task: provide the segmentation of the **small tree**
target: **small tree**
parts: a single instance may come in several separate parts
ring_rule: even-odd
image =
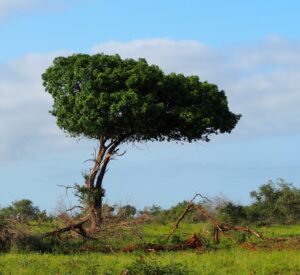
[[[295,187],[291,183],[287,183],[284,179],[278,179],[277,182],[269,181],[267,183],[260,186],[258,191],[252,191],[250,194],[254,201],[247,209],[250,220],[260,223],[294,223],[300,221],[300,189]]]
[[[52,95],[54,102],[51,113],[56,117],[58,126],[72,136],[92,138],[99,142],[99,147],[93,167],[85,179],[85,186],[80,189],[82,196],[89,205],[92,215],[92,225],[97,226],[101,221],[102,199],[104,195],[103,180],[108,164],[112,157],[117,154],[121,144],[128,142],[153,141],[186,141],[190,142],[199,140],[208,141],[211,134],[231,132],[241,117],[229,111],[227,100],[224,91],[220,91],[216,85],[205,82],[201,82],[197,76],[185,76],[181,74],[164,74],[159,67],[147,64],[146,60],[121,59],[119,55],[108,55],[100,54],[92,55],[79,54],[66,57],[59,57],[55,58],[52,66],[42,75],[44,88]]]
[[[137,209],[133,206],[128,204],[124,206],[123,206],[118,209],[118,216],[124,219],[126,219],[134,217],[134,216],[137,212]]]
[[[226,205],[219,209],[219,211],[218,215],[221,220],[226,223],[228,223],[232,225],[235,225],[243,223],[246,221],[247,221],[247,214],[244,206],[243,205],[235,204],[232,202],[228,202]]]
[[[33,220],[38,218],[39,214],[44,213],[43,211],[42,213],[38,207],[33,205],[32,201],[27,199],[23,199],[21,200],[15,201],[13,202],[7,207],[0,209],[0,216],[4,217],[5,219],[10,218],[19,219],[22,221],[25,219],[29,219]]]

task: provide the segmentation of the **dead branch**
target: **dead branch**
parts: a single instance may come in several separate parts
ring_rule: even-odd
[[[204,217],[214,226],[216,227],[220,227],[218,226],[220,225],[218,221],[209,214],[208,211],[207,211],[202,207],[198,205],[193,204],[193,207]]]
[[[66,197],[68,197],[68,193],[69,189],[76,189],[76,187],[75,186],[65,185],[58,185],[56,186],[65,188],[65,193]]]
[[[179,224],[185,216],[189,210],[193,207],[193,205],[195,204],[191,203],[190,204],[189,203],[183,212],[179,217],[176,222],[172,230],[168,236],[167,235],[167,239],[168,241],[170,237],[174,234],[177,229],[179,225]],[[194,196],[193,200],[195,198]]]
[[[254,230],[249,228],[249,227],[238,226],[234,226],[222,225],[221,227],[221,231],[230,231],[228,230],[237,231],[244,232],[252,234],[257,237],[260,238],[262,238],[262,235]]]
[[[41,237],[43,238],[51,236],[60,236],[60,234],[70,231],[74,230],[75,231],[82,235],[83,237],[87,237],[87,235],[83,227],[83,223],[84,225],[88,220],[89,222],[89,217],[77,223],[74,223],[63,228],[57,229],[53,231],[48,232],[42,235]]]
[[[58,187],[62,187],[66,189],[66,190],[71,189],[75,189],[75,187],[74,186],[66,185],[57,185]]]
[[[234,226],[226,225],[221,223],[215,218],[208,213],[209,212],[199,205],[195,204],[194,201],[198,196],[205,199],[210,201],[207,197],[200,195],[202,194],[197,193],[190,201],[189,203],[177,220],[172,230],[166,239],[169,240],[172,235],[174,234],[178,227],[180,223],[191,208],[193,208],[197,211],[204,217],[206,218],[211,225],[213,225],[214,229],[214,236],[215,242],[219,243],[219,236],[220,232],[230,231],[234,231],[245,232],[252,234],[259,238],[263,238],[261,237],[263,236],[254,230],[247,227],[239,226]]]
[[[205,196],[201,195],[203,194],[197,193],[196,193],[190,202],[191,204],[198,196],[201,197],[203,199],[208,200],[206,201],[212,202],[210,199]]]
[[[210,201],[207,197],[202,195],[203,194],[197,193],[196,193],[193,198],[192,198],[187,206],[183,212],[179,217],[176,222],[172,230],[168,236],[167,235],[167,240],[174,234],[178,227],[180,223],[187,213],[192,207],[196,207],[195,203],[194,205],[194,200],[198,197],[200,197],[209,201]],[[208,213],[208,212],[203,209],[199,207],[198,211],[204,216],[210,220],[212,220],[212,218]]]
[[[89,162],[87,161],[96,162],[98,161],[94,158],[95,159],[88,159],[83,162],[84,163]]]
[[[77,208],[84,209],[84,207],[79,205],[75,205],[77,206],[74,206],[70,208],[65,210],[66,212],[71,211]]]

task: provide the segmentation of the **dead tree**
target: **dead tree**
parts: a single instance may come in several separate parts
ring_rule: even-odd
[[[175,224],[172,230],[168,236],[167,234],[167,239],[168,241],[173,234],[174,234],[178,227],[180,223],[188,212],[192,209],[196,210],[202,216],[207,219],[207,220],[213,227],[214,235],[214,239],[215,243],[219,243],[220,239],[220,235],[221,231],[223,233],[227,231],[236,231],[249,233],[259,238],[262,238],[261,234],[260,234],[254,230],[247,227],[239,226],[232,226],[221,223],[215,218],[211,215],[210,216],[209,212],[199,205],[194,203],[194,200],[199,196],[207,200],[209,199],[205,197],[200,194],[196,194],[189,203],[184,210],[175,223]]]

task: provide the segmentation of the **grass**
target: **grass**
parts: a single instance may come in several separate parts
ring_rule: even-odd
[[[300,251],[287,250],[283,251],[247,251],[239,249],[234,250],[203,253],[191,252],[173,252],[153,254],[148,254],[143,256],[146,262],[151,262],[155,261],[158,265],[165,265],[169,264],[180,263],[187,267],[191,274],[300,274]],[[100,274],[118,274],[132,264],[141,255],[133,254],[127,254],[121,253],[117,255],[109,255],[98,253],[93,254],[89,253],[68,256],[64,255],[38,254],[7,254],[0,256],[0,274],[25,274]]]
[[[0,256],[0,274],[18,274],[22,275],[33,274],[102,274],[119,274],[123,267],[130,263],[130,258],[126,255],[120,255],[116,256],[101,254],[69,255],[71,256],[62,255],[44,254],[8,254]]]
[[[210,241],[208,249],[203,252],[198,252],[193,250],[177,252],[143,253],[123,253],[109,254],[85,252],[86,253],[76,253],[76,249],[69,255],[58,254],[64,253],[60,246],[56,253],[48,254],[46,253],[42,254],[29,252],[25,253],[13,252],[0,254],[0,275],[11,274],[15,275],[38,274],[120,274],[122,270],[129,269],[133,266],[138,267],[143,265],[138,262],[143,261],[145,270],[149,273],[129,273],[132,274],[159,274],[176,274],[174,273],[154,273],[154,270],[177,270],[179,269],[166,268],[157,269],[156,267],[176,267],[176,264],[180,264],[179,268],[184,268],[184,273],[177,274],[300,274],[300,254],[299,243],[287,243],[284,245],[278,244],[268,247],[265,246],[263,241],[259,247],[259,240],[255,238],[248,239],[249,247],[243,248],[239,245],[239,239],[235,241],[231,239],[223,238],[218,246],[213,245],[210,226],[206,224],[194,224],[182,223],[176,232],[176,236],[183,241],[196,232],[202,237]],[[300,236],[300,225],[277,225],[270,227],[255,228],[266,237],[279,237]],[[173,224],[152,224],[143,226],[143,234],[145,242],[154,243],[164,239],[162,238],[169,233],[172,228]],[[40,232],[49,230],[52,226],[50,223],[43,226],[33,226],[35,234]],[[61,243],[69,252],[72,243]],[[131,239],[126,237],[123,243],[127,243]],[[76,244],[75,248],[80,245]]]
[[[299,236],[300,234],[300,225],[272,225],[274,226],[262,227],[258,228],[259,231],[264,235],[268,237],[292,237]]]

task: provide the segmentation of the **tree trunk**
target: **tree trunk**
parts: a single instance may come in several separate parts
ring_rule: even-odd
[[[89,192],[89,198],[87,207],[91,214],[91,230],[95,229],[101,225],[103,219],[102,214],[102,205],[103,199],[105,192],[102,186],[103,179],[106,172],[107,166],[113,155],[117,153],[118,150],[117,147],[123,141],[122,137],[117,140],[112,140],[108,145],[104,144],[109,140],[101,136],[99,140],[100,144],[97,156],[95,160],[94,166],[86,180],[86,186]]]
[[[91,229],[94,230],[98,228],[101,225],[102,221],[102,202],[103,198],[99,198],[96,202],[95,200],[93,207],[92,205],[91,214]]]

